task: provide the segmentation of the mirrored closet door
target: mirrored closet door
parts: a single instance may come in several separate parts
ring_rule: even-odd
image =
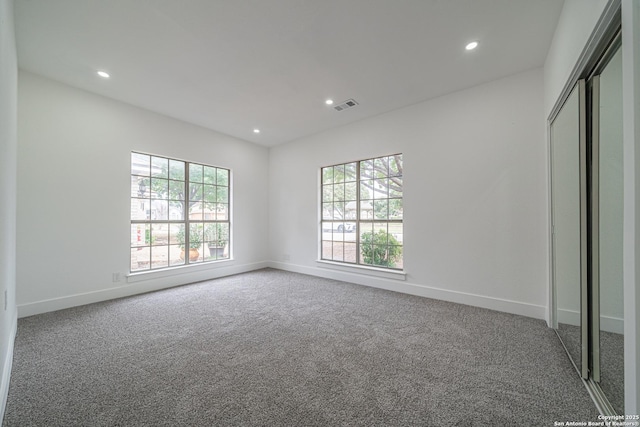
[[[586,78],[578,81],[553,119],[550,126],[552,251],[553,315],[554,327],[570,358],[594,395],[602,412],[609,414],[624,414],[623,350],[622,214],[623,210],[622,139],[622,71],[619,33],[611,41],[593,64]]]
[[[623,176],[622,172],[623,152],[622,121],[622,60],[621,49],[615,43],[608,55],[603,58],[601,70],[591,80],[593,127],[592,150],[592,242],[593,334],[594,351],[593,356],[593,377],[617,413],[622,414],[624,398],[623,375],[623,270],[622,259],[623,237]]]

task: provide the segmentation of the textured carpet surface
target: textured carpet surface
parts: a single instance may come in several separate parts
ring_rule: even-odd
[[[624,414],[624,336],[621,334],[600,331],[600,387],[612,406],[618,414]],[[567,349],[577,366],[580,366],[581,350],[581,327],[564,324],[559,324],[558,333]]]
[[[268,269],[167,290],[20,319],[4,426],[201,426],[552,426],[555,421],[595,421],[597,412],[554,332],[539,320],[287,272]]]

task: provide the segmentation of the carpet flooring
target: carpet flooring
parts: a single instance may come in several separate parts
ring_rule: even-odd
[[[600,371],[601,379],[599,384],[606,397],[617,414],[624,414],[624,335],[602,331],[600,333]],[[569,353],[577,366],[580,366],[581,344],[581,328],[578,326],[574,326],[566,324],[559,324],[558,333]]]
[[[230,277],[19,319],[12,374],[3,426],[549,426],[555,422],[596,420],[598,414],[555,334],[543,321],[462,305],[428,299],[294,273],[266,269]]]

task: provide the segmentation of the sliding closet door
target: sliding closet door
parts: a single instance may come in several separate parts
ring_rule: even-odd
[[[592,78],[591,88],[592,94],[592,166],[593,170],[592,177],[592,231],[593,319],[593,379],[597,381],[616,413],[624,414],[623,357],[623,279],[622,274],[623,226],[623,183],[622,92],[622,66],[621,49],[617,48],[600,73]]]
[[[588,377],[588,340],[586,324],[587,320],[586,277],[586,243],[581,236],[586,236],[586,185],[585,173],[586,155],[585,112],[586,88],[584,80],[580,80],[551,124],[551,162],[553,281],[555,296],[556,329],[571,358],[583,377]]]

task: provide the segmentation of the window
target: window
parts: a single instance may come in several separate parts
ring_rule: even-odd
[[[131,271],[135,272],[211,261],[229,258],[230,240],[230,171],[227,169],[145,154],[132,152],[131,159]]]
[[[388,156],[325,167],[321,168],[321,237],[321,260],[402,270],[403,266],[403,176],[402,153]]]

